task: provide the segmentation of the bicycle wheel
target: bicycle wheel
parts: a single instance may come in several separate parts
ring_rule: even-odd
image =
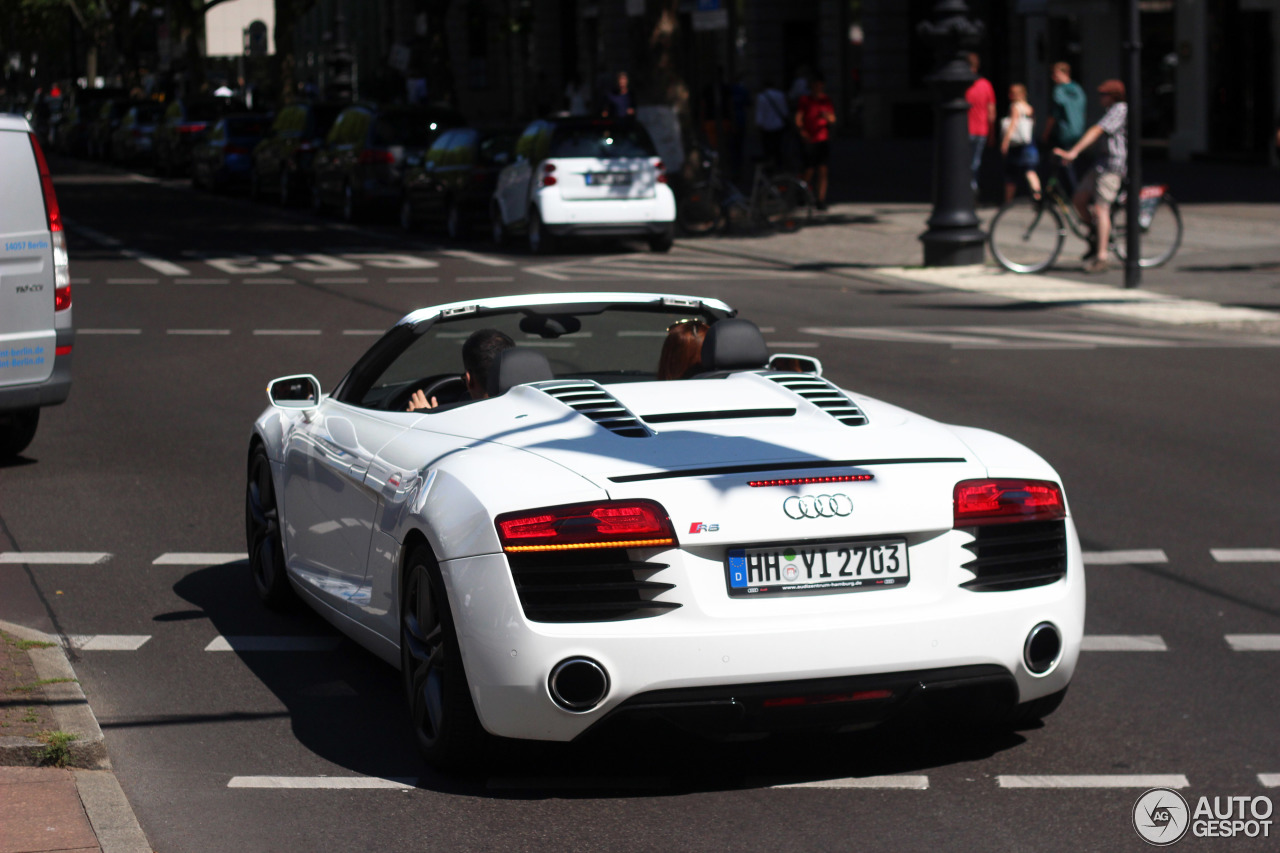
[[[723,216],[717,193],[710,184],[700,184],[691,188],[680,202],[677,213],[677,221],[684,233],[696,236],[716,232],[723,224]]]
[[[1166,193],[1158,199],[1151,210],[1149,220],[1145,210],[1140,216],[1141,228],[1139,265],[1144,268],[1157,267],[1169,261],[1179,248],[1183,234],[1183,226],[1177,202]],[[1112,209],[1113,250],[1121,261],[1125,260],[1127,251],[1127,210],[1124,204],[1117,203]]]
[[[991,222],[988,240],[993,256],[1000,265],[1014,273],[1035,273],[1048,268],[1058,256],[1065,238],[1062,220],[1056,209],[1048,202],[1039,202],[1024,197],[1015,199],[1001,208]]]
[[[796,231],[811,222],[815,206],[812,194],[806,183],[792,176],[783,174],[769,178],[769,188],[761,201],[759,214],[762,222],[769,228],[789,233]]]

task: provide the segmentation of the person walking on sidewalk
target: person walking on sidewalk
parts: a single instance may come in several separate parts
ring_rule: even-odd
[[[1049,116],[1046,120],[1041,142],[1048,149],[1057,148],[1068,149],[1075,145],[1086,129],[1086,115],[1087,97],[1082,87],[1071,79],[1071,67],[1068,62],[1055,62],[1052,68],[1052,78],[1054,85]],[[1069,195],[1074,195],[1079,185],[1078,164],[1058,161],[1055,165],[1061,180]]]
[[[1093,257],[1084,270],[1092,273],[1105,272],[1109,267],[1108,248],[1111,228],[1110,209],[1117,197],[1127,170],[1127,103],[1124,83],[1117,79],[1103,81],[1098,90],[1105,112],[1101,120],[1087,130],[1079,140],[1068,150],[1056,148],[1053,153],[1068,163],[1074,161],[1081,152],[1105,135],[1106,139],[1106,155],[1100,158],[1096,167],[1084,180],[1074,196],[1075,207],[1086,222],[1093,218],[1094,229],[1090,242],[1090,253],[1085,258]]]
[[[1040,200],[1040,183],[1037,171],[1039,164],[1038,151],[1033,140],[1034,112],[1027,100],[1026,87],[1020,83],[1011,84],[1009,92],[1010,106],[1009,115],[1002,120],[1000,149],[1004,157],[1005,187],[1005,204],[1013,200],[1019,179],[1025,179],[1032,195],[1036,200]]]
[[[980,59],[976,52],[968,53],[969,67],[976,78],[966,92],[965,98],[969,105],[968,122],[971,147],[971,186],[976,205],[979,192],[978,179],[985,147],[994,144],[994,130],[996,118],[996,100],[993,87],[987,79],[979,75]]]
[[[767,168],[780,168],[782,160],[782,147],[789,113],[786,96],[771,79],[766,79],[763,87],[756,98],[754,119],[760,135],[763,156]]]
[[[814,188],[817,209],[824,212],[827,208],[826,198],[828,189],[830,150],[830,128],[836,121],[833,103],[825,92],[825,79],[820,75],[815,75],[810,83],[810,93],[801,97],[798,104],[795,121],[805,145],[805,170],[803,174],[804,181]]]

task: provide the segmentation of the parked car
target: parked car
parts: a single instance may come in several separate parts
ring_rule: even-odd
[[[643,125],[631,119],[575,118],[538,119],[527,127],[517,142],[514,161],[501,171],[490,211],[493,239],[500,244],[512,228],[525,231],[531,253],[550,252],[559,238],[575,236],[646,236],[652,251],[666,252],[672,247],[676,206],[661,159]]]
[[[497,184],[497,177],[502,168],[510,162],[519,130],[515,128],[480,129],[474,128],[457,128],[444,132],[424,154],[407,157],[403,178],[403,194],[401,206],[401,225],[407,230],[414,230],[423,222],[442,227],[451,239],[463,237],[474,224],[487,222],[489,204]]]
[[[203,100],[177,100],[166,106],[162,120],[156,126],[154,136],[154,159],[157,172],[163,176],[186,175],[190,167],[192,149],[199,136],[229,108],[225,100]]]
[[[248,186],[252,152],[269,128],[272,117],[264,114],[241,113],[224,116],[199,138],[192,150],[191,178],[193,185],[221,191],[238,186]]]
[[[315,152],[324,144],[325,138],[344,106],[338,104],[318,103],[298,103],[285,106],[277,114],[265,137],[253,150],[249,183],[250,196],[256,200],[264,194],[276,194],[282,205],[288,206],[298,199],[307,197],[310,192]]]
[[[402,175],[406,157],[424,152],[446,129],[465,125],[463,117],[450,107],[417,107],[357,105],[343,110],[330,130],[324,146],[315,154],[311,204],[317,212],[335,204],[348,222],[358,219],[378,207],[392,209],[400,204]]]
[[[153,102],[137,103],[130,107],[111,136],[111,160],[124,164],[134,164],[143,160],[149,160],[153,153],[153,137],[162,114],[163,105]]]
[[[41,408],[62,403],[69,395],[74,338],[68,256],[60,211],[45,156],[31,125],[21,116],[0,115],[0,186],[3,190],[3,201],[0,205],[0,460],[6,460],[22,452],[34,437]]]
[[[92,159],[108,159],[110,155],[112,136],[132,104],[129,100],[121,98],[113,98],[96,105],[96,111],[88,125],[86,133],[86,155]]]
[[[119,88],[105,89],[91,89],[75,89],[62,113],[54,132],[55,140],[55,149],[58,153],[73,156],[86,156],[89,152],[91,128],[99,116],[103,104],[121,96],[123,92]]]

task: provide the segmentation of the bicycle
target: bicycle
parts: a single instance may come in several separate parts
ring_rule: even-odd
[[[991,222],[988,239],[993,256],[1002,267],[1014,273],[1035,273],[1050,267],[1058,257],[1065,239],[1064,221],[1076,237],[1089,241],[1091,228],[1080,217],[1064,193],[1057,176],[1051,176],[1043,188],[1040,199],[1019,197],[1002,206]],[[1183,234],[1183,225],[1178,204],[1164,185],[1146,185],[1140,191],[1140,266],[1146,268],[1157,267],[1169,261],[1179,248]],[[1127,184],[1111,207],[1111,232],[1108,248],[1123,262],[1127,249]]]
[[[745,194],[729,180],[720,167],[718,153],[708,148],[702,148],[702,154],[706,178],[691,187],[681,200],[677,214],[677,221],[684,232],[691,235],[702,235],[717,232],[727,225],[745,230],[794,232],[812,220],[815,204],[812,192],[803,180],[784,172],[770,173],[761,162],[755,166],[750,195]]]

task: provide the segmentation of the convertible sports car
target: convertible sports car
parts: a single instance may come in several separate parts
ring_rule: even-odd
[[[658,294],[570,293],[481,299],[421,309],[406,316],[372,346],[327,396],[309,374],[273,380],[249,445],[246,520],[252,577],[266,604],[279,607],[297,593],[345,634],[401,670],[418,743],[429,763],[457,768],[480,753],[490,735],[566,742],[613,718],[647,714],[720,736],[802,728],[847,730],[870,725],[914,706],[1003,722],[1040,718],[1059,705],[1078,661],[1086,591],[1080,549],[1059,477],[1043,459],[1008,438],[980,429],[947,426],[833,385],[814,358],[769,354],[758,328],[719,300]],[[698,374],[656,382],[655,372],[668,325],[696,317],[709,324]],[[459,371],[461,345],[473,331],[492,328],[506,332],[517,345],[499,353],[488,375],[488,398],[471,400]],[[440,402],[430,410],[406,411],[415,389]]]

